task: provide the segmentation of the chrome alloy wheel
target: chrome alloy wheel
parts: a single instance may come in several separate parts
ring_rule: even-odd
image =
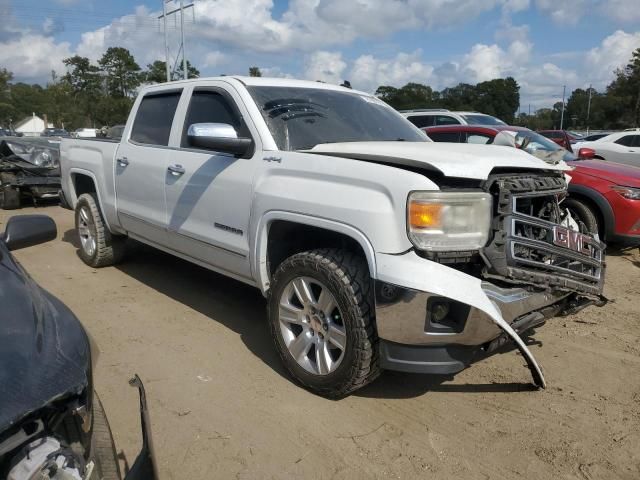
[[[93,257],[96,251],[97,246],[96,237],[96,228],[90,211],[88,207],[82,206],[79,212],[78,231],[82,248],[89,257]]]
[[[307,371],[316,375],[326,375],[335,371],[342,361],[345,353],[347,337],[342,315],[333,294],[321,282],[309,277],[296,277],[286,285],[282,293],[279,304],[279,322],[281,335],[288,350],[297,363]]]

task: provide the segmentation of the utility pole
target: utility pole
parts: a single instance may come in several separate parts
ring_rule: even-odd
[[[181,29],[181,39],[183,58],[183,77],[186,81],[188,78],[187,64],[186,55],[186,50],[184,30],[184,4],[183,0],[180,0],[180,7]]]
[[[189,8],[194,8],[194,4],[184,5],[184,0],[180,0],[180,7],[168,12],[166,10],[166,5],[170,0],[162,0],[163,4],[163,14],[158,17],[158,19],[163,19],[164,23],[165,53],[166,57],[167,81],[171,81],[172,70],[170,66],[169,59],[168,34],[167,31],[167,17],[180,11],[181,21],[181,45],[179,51],[182,50],[182,55],[183,75],[184,79],[188,79],[187,62],[185,43],[184,18],[184,11]]]
[[[563,123],[565,107],[565,101],[566,89],[566,85],[563,85],[562,107],[561,115],[560,130],[563,130]]]
[[[588,103],[587,112],[587,117],[586,121],[587,125],[587,137],[589,134],[589,128],[590,110],[592,94],[592,84],[590,84],[589,89]]]
[[[167,29],[167,23],[166,4],[166,0],[162,0],[163,4],[163,13],[162,17],[164,22],[164,32],[165,54],[165,61],[167,82],[171,82],[171,74],[169,60],[168,34]]]

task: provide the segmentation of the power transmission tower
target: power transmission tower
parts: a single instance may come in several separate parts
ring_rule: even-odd
[[[180,7],[168,12],[167,13],[166,6],[173,0],[162,0],[163,6],[163,13],[157,18],[163,20],[164,26],[165,57],[166,61],[166,66],[167,82],[171,81],[172,73],[172,68],[170,67],[169,58],[168,33],[167,28],[167,17],[180,12],[180,19],[181,41],[179,52],[182,52],[183,77],[186,81],[188,77],[185,37],[184,26],[184,18],[185,10],[189,8],[194,8],[194,4],[184,5],[184,0],[179,0]]]
[[[564,129],[563,128],[563,124],[565,108],[565,107],[566,86],[565,84],[563,87],[562,106],[560,125],[560,130]]]

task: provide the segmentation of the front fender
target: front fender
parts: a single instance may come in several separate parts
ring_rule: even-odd
[[[270,280],[267,265],[267,251],[269,226],[275,221],[281,220],[324,229],[345,235],[356,241],[361,247],[365,255],[371,275],[375,279],[376,265],[376,259],[373,247],[364,233],[352,226],[342,223],[322,218],[290,212],[274,210],[268,212],[262,216],[257,226],[255,242],[256,246],[253,258],[252,271],[263,294],[269,289]]]

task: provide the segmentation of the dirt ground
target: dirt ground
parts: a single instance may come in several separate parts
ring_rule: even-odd
[[[640,479],[640,256],[636,250],[610,252],[605,294],[614,301],[602,309],[591,307],[575,316],[552,320],[530,337],[531,350],[543,367],[549,387],[542,392],[529,389],[530,376],[522,358],[514,351],[498,354],[451,378],[437,378],[388,372],[370,386],[341,401],[320,399],[293,384],[287,377],[272,346],[266,325],[265,302],[257,290],[154,250],[139,246],[121,266],[95,270],[84,265],[76,254],[72,212],[56,207],[22,210],[17,213],[47,213],[58,222],[58,240],[15,253],[37,282],[64,301],[78,316],[101,349],[95,381],[113,430],[117,447],[131,463],[140,444],[136,391],[126,381],[137,372],[146,384],[160,473],[163,479],[210,478],[265,479],[309,478],[344,479],[374,478],[493,479]],[[10,214],[0,212],[0,231]]]

